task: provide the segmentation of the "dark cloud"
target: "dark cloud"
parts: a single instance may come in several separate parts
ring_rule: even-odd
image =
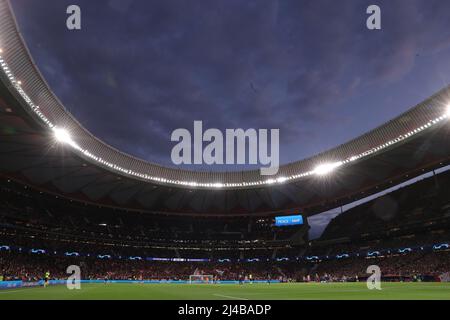
[[[13,4],[21,28],[35,60],[53,89],[67,107],[86,128],[114,147],[151,161],[170,164],[170,133],[178,127],[191,128],[194,120],[203,120],[206,127],[229,128],[280,128],[282,162],[297,160],[342,143],[400,113],[447,84],[450,70],[450,1],[395,0],[377,1],[382,9],[382,31],[368,31],[365,27],[367,1],[214,0],[177,1],[173,0],[117,0],[75,1],[82,8],[82,31],[72,32],[65,29],[66,7],[74,1],[58,0],[14,0]]]

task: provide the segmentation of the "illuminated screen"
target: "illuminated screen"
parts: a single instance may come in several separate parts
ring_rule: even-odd
[[[291,216],[283,216],[275,217],[275,226],[283,226],[302,225],[303,223],[303,216],[301,215],[293,215]]]

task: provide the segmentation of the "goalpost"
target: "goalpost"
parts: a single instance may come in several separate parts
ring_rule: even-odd
[[[190,284],[205,283],[213,283],[214,277],[213,275],[190,275],[189,278],[189,282]]]

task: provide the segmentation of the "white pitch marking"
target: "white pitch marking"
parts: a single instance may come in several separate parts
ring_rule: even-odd
[[[249,299],[238,297],[229,296],[225,295],[218,294],[214,294],[212,295],[217,296],[231,299],[238,300],[249,300]]]
[[[33,288],[28,288],[26,289],[4,289],[7,291],[0,291],[0,294],[4,294],[16,292],[21,291],[28,291]]]

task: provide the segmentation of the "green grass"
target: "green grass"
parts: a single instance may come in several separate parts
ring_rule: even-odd
[[[12,289],[0,291],[0,300],[33,300],[37,299],[52,300],[104,300],[127,299],[164,300],[262,300],[266,299],[297,300],[307,299],[320,300],[369,300],[373,299],[378,300],[450,300],[450,283],[383,283],[381,291],[367,289],[365,283],[334,283],[328,284],[308,283],[294,283],[290,284],[260,284],[232,285],[227,284],[219,285],[198,284],[200,285],[176,284],[83,284],[81,290],[69,290],[64,286]]]

